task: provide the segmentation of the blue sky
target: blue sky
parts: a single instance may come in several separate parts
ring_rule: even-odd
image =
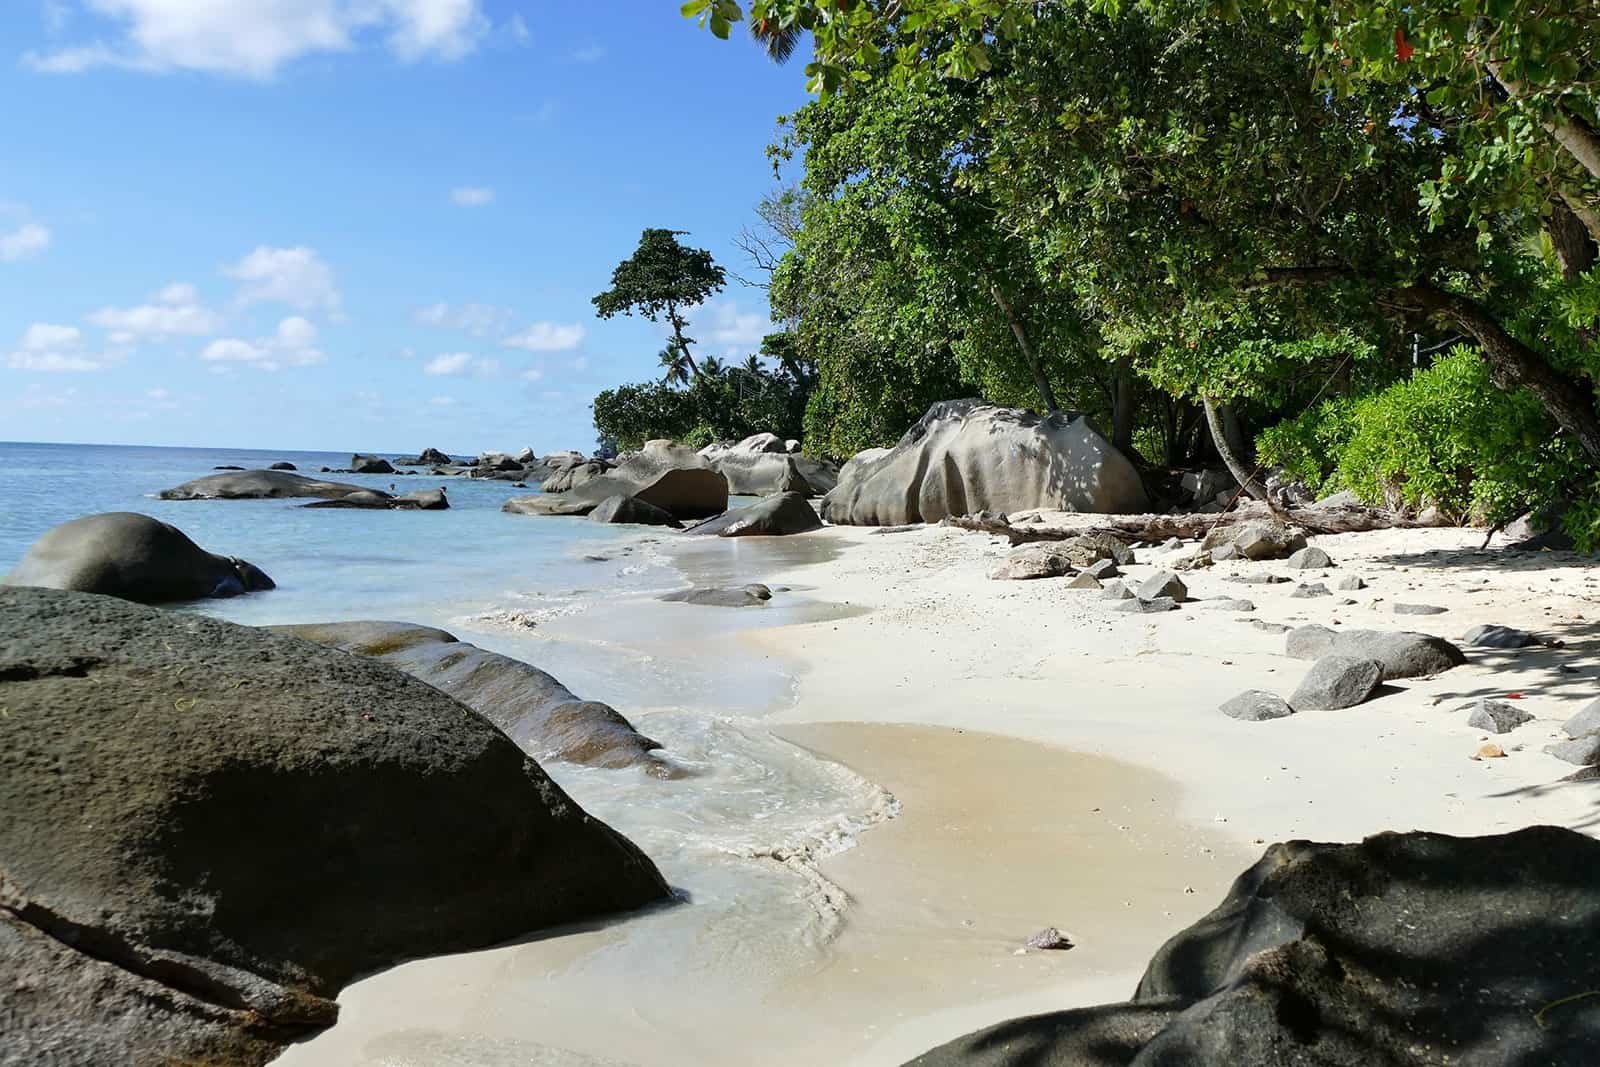
[[[602,387],[655,375],[660,329],[637,319],[596,320],[590,302],[648,225],[683,229],[733,272],[744,267],[731,240],[775,181],[763,153],[779,116],[805,102],[801,70],[775,67],[744,37],[721,43],[679,16],[672,0],[7,0],[0,13],[0,227],[0,439],[380,451],[591,448],[590,399]],[[695,316],[692,332],[706,352],[747,354],[767,327],[764,293],[734,284]]]

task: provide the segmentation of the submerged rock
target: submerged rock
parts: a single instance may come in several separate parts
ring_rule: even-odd
[[[8,973],[0,1010],[5,1059],[23,1063],[264,1063],[279,1045],[335,1020],[337,991],[352,978],[412,957],[480,948],[535,930],[667,899],[667,887],[652,863],[623,837],[589,816],[488,720],[438,690],[382,664],[260,629],[80,593],[5,587],[0,595],[0,811],[0,865],[4,888],[0,943],[22,946],[27,970]]]
[[[763,584],[749,584],[741,587],[697,587],[666,594],[658,598],[663,601],[722,607],[744,607],[759,606],[771,599],[771,591]]]
[[[83,517],[55,526],[43,534],[1,584],[40,587],[101,594],[146,604],[231,596],[276,588],[271,578],[248,561],[204,551],[176,527],[145,515],[125,511]]]
[[[395,473],[395,468],[386,460],[380,457],[372,455],[354,454],[350,462],[350,472],[360,474],[388,474]]]

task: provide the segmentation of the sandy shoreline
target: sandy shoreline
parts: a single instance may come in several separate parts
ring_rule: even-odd
[[[1390,828],[1485,834],[1543,821],[1592,831],[1600,819],[1595,783],[1553,784],[1573,768],[1541,753],[1563,719],[1596,694],[1598,586],[1577,556],[1477,554],[1479,531],[1407,530],[1316,539],[1339,564],[1327,577],[1360,574],[1369,589],[1310,600],[1289,598],[1293,585],[1240,585],[1230,575],[1287,571],[1282,563],[1229,563],[1184,575],[1194,597],[1248,597],[1259,609],[1246,615],[1195,604],[1165,615],[1126,615],[1060,581],[999,582],[986,574],[1008,549],[986,537],[931,527],[890,536],[837,528],[805,536],[839,542],[846,550],[823,563],[769,561],[761,579],[803,588],[805,598],[851,609],[771,628],[726,628],[724,638],[796,675],[793,696],[769,720],[780,735],[889,789],[903,804],[899,817],[861,833],[857,847],[821,861],[820,874],[850,895],[841,932],[816,954],[749,963],[738,975],[674,974],[642,949],[660,916],[397,968],[347,988],[342,1022],[280,1063],[893,1064],[970,1029],[1020,1014],[1126,997],[1153,948],[1218,902],[1228,882],[1271,841],[1299,837],[1348,840]],[[1248,724],[1222,717],[1216,705],[1245,688],[1291,691],[1309,665],[1283,656],[1283,637],[1253,628],[1249,620],[1427,631],[1454,638],[1479,621],[1522,626],[1565,641],[1566,648],[1473,653],[1469,664],[1435,678],[1399,682],[1392,693],[1358,708]],[[1461,705],[1478,696],[1516,694],[1537,719],[1500,739],[1508,759],[1472,761],[1483,735],[1466,727]],[[1069,930],[1079,946],[1067,952],[1012,955],[1026,936],[1045,924]],[[1430,618],[1392,615],[1395,599],[1449,608]],[[1141,549],[1141,576],[1162,556]]]

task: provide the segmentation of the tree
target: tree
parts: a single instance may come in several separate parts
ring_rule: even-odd
[[[687,232],[655,228],[643,230],[638,248],[631,257],[619,264],[612,274],[612,288],[595,296],[592,301],[600,318],[639,313],[654,323],[665,318],[672,331],[672,348],[687,361],[692,372],[698,376],[700,369],[689,350],[695,340],[684,333],[688,323],[683,312],[700,304],[725,286],[725,273],[707,250],[687,248],[676,239]]]
[[[663,349],[658,357],[658,363],[663,369],[662,383],[671,386],[688,384],[691,378],[690,361],[686,353],[673,344]]]

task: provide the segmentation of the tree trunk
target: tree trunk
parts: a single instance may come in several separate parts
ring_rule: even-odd
[[[1555,121],[1543,124],[1553,139],[1588,171],[1594,178],[1600,178],[1600,133],[1582,117],[1557,104],[1555,109],[1560,117]],[[1523,96],[1525,88],[1522,84],[1504,77],[1502,61],[1487,60],[1486,65],[1490,73],[1511,98]]]
[[[669,321],[672,325],[675,344],[688,362],[695,377],[702,377],[702,373],[689,348],[689,340],[683,333],[684,320],[677,314],[675,306],[669,305],[668,310]]]
[[[1175,460],[1167,465],[1172,466],[1184,466],[1197,456],[1201,439],[1200,426],[1202,419],[1202,409],[1190,402],[1184,401],[1180,408],[1180,427],[1178,437],[1178,448]]]
[[[1131,455],[1133,451],[1133,438],[1135,413],[1135,382],[1131,357],[1124,356],[1115,362],[1112,384],[1112,419],[1113,423],[1112,442],[1114,447],[1125,454]]]
[[[1026,363],[1031,372],[1047,415],[1060,410],[1057,400],[1040,364],[1035,351],[1022,324],[1016,316],[997,283],[991,282],[991,292],[1013,333],[1023,354]]]
[[[1202,403],[1213,442],[1220,458],[1241,487],[1257,500],[1268,501],[1270,497],[1265,486],[1243,465],[1230,445],[1215,400],[1204,396]]]
[[[1534,394],[1558,425],[1571,434],[1593,461],[1600,462],[1600,417],[1596,414],[1593,387],[1556,369],[1540,355],[1508,333],[1490,313],[1469,298],[1449,292],[1428,283],[1418,283],[1398,292],[1424,310],[1444,316],[1477,341],[1494,385],[1507,391],[1521,385]]]
[[[1561,266],[1564,278],[1571,281],[1588,270],[1596,263],[1597,246],[1583,220],[1562,197],[1558,196],[1551,199],[1551,218],[1547,230]]]

